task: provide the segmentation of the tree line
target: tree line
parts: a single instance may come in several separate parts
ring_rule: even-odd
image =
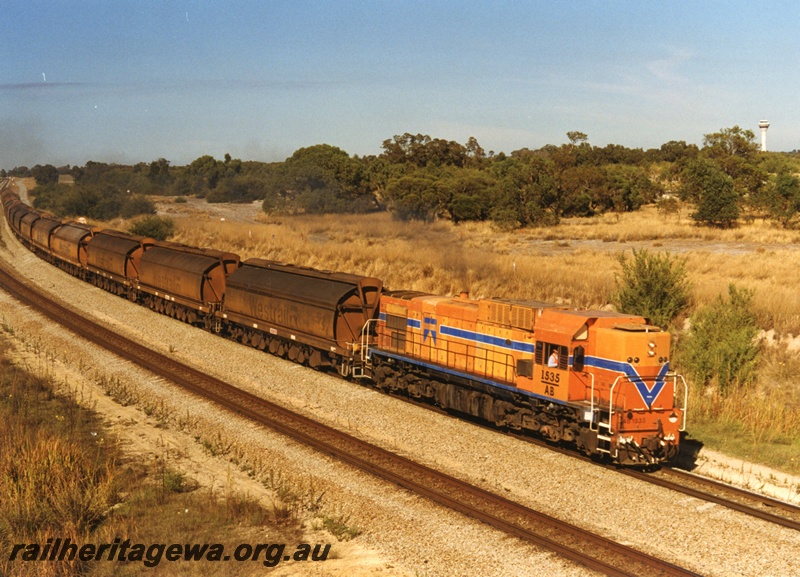
[[[696,208],[692,216],[700,225],[731,227],[742,218],[765,216],[790,229],[800,220],[800,157],[795,153],[761,153],[753,132],[736,126],[705,135],[702,147],[673,140],[656,149],[632,149],[620,145],[592,146],[584,132],[567,132],[567,142],[533,150],[525,148],[508,153],[486,152],[474,137],[463,143],[408,132],[383,141],[381,154],[358,157],[328,143],[301,148],[283,162],[268,163],[233,159],[228,153],[221,161],[207,154],[184,166],[172,166],[166,158],[129,166],[88,161],[84,167],[41,165],[0,171],[2,175],[36,177],[35,205],[65,216],[86,216],[102,219],[153,212],[148,195],[197,196],[211,202],[261,202],[265,211],[284,214],[390,211],[398,219],[470,221],[491,221],[501,228],[557,225],[563,218],[635,211],[645,204],[657,202],[667,211],[683,200]],[[71,174],[74,185],[59,183],[59,175]]]

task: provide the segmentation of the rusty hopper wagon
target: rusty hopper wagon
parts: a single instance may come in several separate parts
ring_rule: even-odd
[[[31,236],[32,244],[40,251],[49,256],[51,245],[51,236],[56,229],[62,225],[62,221],[51,218],[43,217],[32,224]]]
[[[34,210],[30,210],[25,213],[20,215],[19,224],[19,233],[24,240],[27,246],[31,246],[32,240],[32,229],[35,222],[41,218],[40,212]]]
[[[152,309],[192,324],[201,323],[208,328],[212,326],[215,312],[220,308],[226,289],[226,277],[238,267],[240,257],[236,254],[214,250],[197,248],[169,242],[158,242],[143,253],[140,260],[140,273],[137,289],[143,302]]]
[[[9,223],[18,237],[22,238],[21,231],[21,220],[24,216],[32,211],[32,209],[22,202],[17,202],[8,209],[8,215]]]
[[[58,259],[57,263],[59,267],[76,276],[83,278],[86,261],[86,251],[87,241],[92,237],[92,230],[88,227],[72,223],[67,223],[58,228],[51,236],[50,245],[52,255]]]
[[[243,266],[229,276],[223,317],[230,333],[240,341],[313,366],[335,366],[344,375],[361,372],[360,351],[363,327],[377,317],[383,282],[375,278],[312,269],[254,258],[244,261]]]
[[[103,230],[95,233],[88,245],[87,268],[90,274],[89,280],[97,286],[120,295],[127,295],[130,299],[135,300],[136,292],[134,288],[140,276],[139,272],[140,262],[144,251],[155,244],[156,240],[146,237],[127,234],[111,230]]]

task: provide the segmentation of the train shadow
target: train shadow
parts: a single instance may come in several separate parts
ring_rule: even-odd
[[[696,468],[698,455],[704,445],[700,440],[689,438],[685,432],[681,434],[680,449],[678,455],[671,464],[674,468],[681,469],[687,471],[691,471]]]

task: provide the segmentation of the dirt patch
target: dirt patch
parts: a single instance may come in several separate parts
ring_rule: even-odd
[[[261,200],[246,204],[224,203],[209,203],[205,200],[192,197],[175,197],[163,198],[155,197],[157,214],[161,216],[168,216],[178,218],[199,218],[205,220],[214,220],[247,223],[257,223],[256,217],[263,213]],[[175,202],[175,198],[183,198],[187,202]]]

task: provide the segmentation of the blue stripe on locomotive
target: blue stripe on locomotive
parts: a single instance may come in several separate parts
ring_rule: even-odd
[[[534,346],[532,343],[528,343],[517,341],[512,341],[491,335],[452,327],[442,324],[439,328],[439,334],[453,337],[506,349],[522,352],[534,353]],[[407,318],[407,326],[412,328],[421,329],[421,323],[418,319]],[[437,325],[437,320],[429,317],[425,317],[424,322],[427,324]],[[385,322],[386,320],[386,313],[380,313],[379,320]]]

